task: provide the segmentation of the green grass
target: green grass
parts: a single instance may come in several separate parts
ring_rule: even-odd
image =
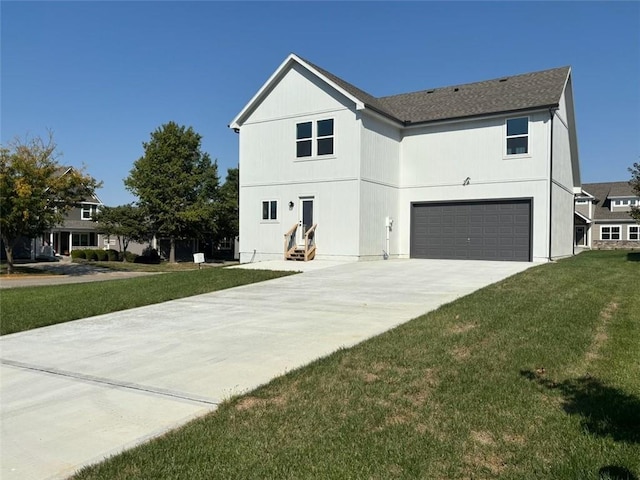
[[[194,270],[117,280],[53,286],[29,287],[3,290],[0,295],[0,310],[1,314],[0,333],[3,335],[87,317],[161,302],[271,279],[290,274],[289,272],[215,268],[204,268],[200,270]]]
[[[351,349],[343,350],[277,379],[247,395],[224,402],[216,412],[96,466],[85,468],[74,479],[376,479],[399,478],[442,479],[638,479],[640,472],[640,267],[638,255],[616,252],[590,252],[557,263],[538,266],[438,309]]]
[[[207,268],[219,268],[222,264],[206,264],[199,268],[197,264],[190,262],[181,262],[175,263],[163,262],[156,264],[148,264],[128,262],[91,262],[81,261],[82,263],[98,267],[106,268],[117,271],[146,272],[166,272],[189,271]]]

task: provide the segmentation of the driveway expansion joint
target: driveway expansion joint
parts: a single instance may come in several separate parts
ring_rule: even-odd
[[[82,382],[114,387],[136,391],[188,402],[192,403],[218,406],[221,402],[217,400],[173,391],[134,383],[130,382],[126,382],[90,375],[53,368],[29,364],[22,362],[6,359],[0,359],[0,364],[16,368],[52,375]]]

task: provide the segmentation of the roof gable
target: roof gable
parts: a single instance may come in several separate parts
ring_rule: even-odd
[[[628,182],[605,182],[603,183],[591,183],[582,185],[583,190],[590,193],[595,198],[594,203],[593,218],[597,220],[627,220],[631,221],[632,219],[627,211],[611,211],[611,198],[616,197],[635,197],[637,196]]]
[[[377,98],[327,71],[294,54],[290,54],[280,66],[229,125],[233,129],[239,128],[251,112],[291,67],[294,62],[302,66],[348,98],[353,101],[357,110],[368,108],[397,122],[405,125],[470,117],[553,107],[558,106],[563,92],[570,76],[570,66],[449,87],[431,89],[410,93]]]

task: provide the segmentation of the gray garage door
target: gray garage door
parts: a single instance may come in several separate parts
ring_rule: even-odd
[[[411,205],[411,237],[410,254],[412,258],[492,260],[517,261],[531,261],[531,202],[528,198],[523,200],[432,203],[415,203]]]

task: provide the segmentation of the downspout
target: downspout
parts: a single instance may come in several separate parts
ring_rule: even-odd
[[[553,186],[553,120],[558,107],[549,107],[550,119],[550,143],[549,164],[550,168],[549,177],[549,220],[548,251],[548,259],[550,263],[552,260],[552,230],[553,226],[552,215],[552,208]]]

